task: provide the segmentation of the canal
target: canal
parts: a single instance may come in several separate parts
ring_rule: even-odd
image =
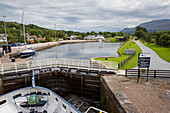
[[[109,56],[116,57],[118,56],[117,52],[118,48],[122,46],[123,43],[112,43],[94,42],[90,42],[88,43],[83,43],[67,44],[58,46],[45,50],[37,52],[35,57],[33,57],[33,60],[39,59],[56,58],[61,58],[80,59],[89,59],[93,57],[104,56]],[[84,112],[89,108],[87,107],[93,106],[99,108],[100,108],[100,98],[96,98],[99,97],[100,97],[100,92],[98,92],[95,94],[93,94],[94,97],[91,96],[93,95],[83,94],[85,92],[81,92],[81,90],[80,89],[80,93],[74,93],[74,90],[73,92],[67,91],[69,89],[65,88],[68,87],[70,85],[66,83],[68,82],[63,82],[66,81],[68,81],[64,78],[60,79],[48,79],[47,85],[42,84],[42,86],[46,87],[47,86],[55,92],[68,101],[78,109],[82,112]],[[62,82],[62,84],[61,86],[60,81],[64,81]],[[50,88],[48,84],[50,84]],[[67,86],[65,87],[62,86]]]
[[[44,59],[51,58],[63,58],[80,59],[89,59],[93,57],[102,56],[109,56],[116,57],[118,56],[117,51],[120,46],[121,48],[122,43],[111,43],[95,42],[91,42],[87,43],[83,43],[67,44],[54,47],[46,50],[40,51],[36,53],[36,57],[32,58],[35,59]]]

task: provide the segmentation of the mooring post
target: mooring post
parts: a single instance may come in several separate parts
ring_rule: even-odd
[[[84,79],[83,75],[81,75],[81,90],[83,93],[83,79]]]
[[[154,70],[154,78],[156,78],[156,70]]]
[[[140,68],[138,68],[138,74],[137,83],[139,83],[140,73]]]
[[[4,92],[3,85],[3,78],[1,74],[0,79],[0,94],[1,96]]]
[[[127,68],[125,71],[125,75],[127,78]]]
[[[149,68],[147,68],[147,80],[146,80],[148,83],[149,75]]]
[[[25,86],[27,86],[27,77],[25,75]]]

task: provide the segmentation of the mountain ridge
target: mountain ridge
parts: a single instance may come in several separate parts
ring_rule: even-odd
[[[139,24],[139,26],[147,28],[148,31],[151,32],[156,31],[169,30],[170,32],[170,19],[161,19],[159,20],[154,20]],[[125,33],[134,33],[136,27],[132,27],[134,28],[124,28],[122,31]]]

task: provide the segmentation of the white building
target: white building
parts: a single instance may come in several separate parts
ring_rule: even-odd
[[[72,36],[68,37],[68,40],[77,40],[78,36],[77,38],[77,35],[70,35]]]
[[[89,35],[83,38],[88,40],[89,39],[104,39],[104,36],[102,35],[96,35],[98,36],[94,35]]]

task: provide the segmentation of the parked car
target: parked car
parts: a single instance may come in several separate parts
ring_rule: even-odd
[[[10,45],[12,46],[18,46],[18,44],[16,43],[12,44]]]
[[[59,41],[63,41],[64,40],[60,38]]]
[[[27,44],[34,44],[31,42],[27,42]]]
[[[20,46],[24,45],[24,43],[18,43],[18,46]]]

